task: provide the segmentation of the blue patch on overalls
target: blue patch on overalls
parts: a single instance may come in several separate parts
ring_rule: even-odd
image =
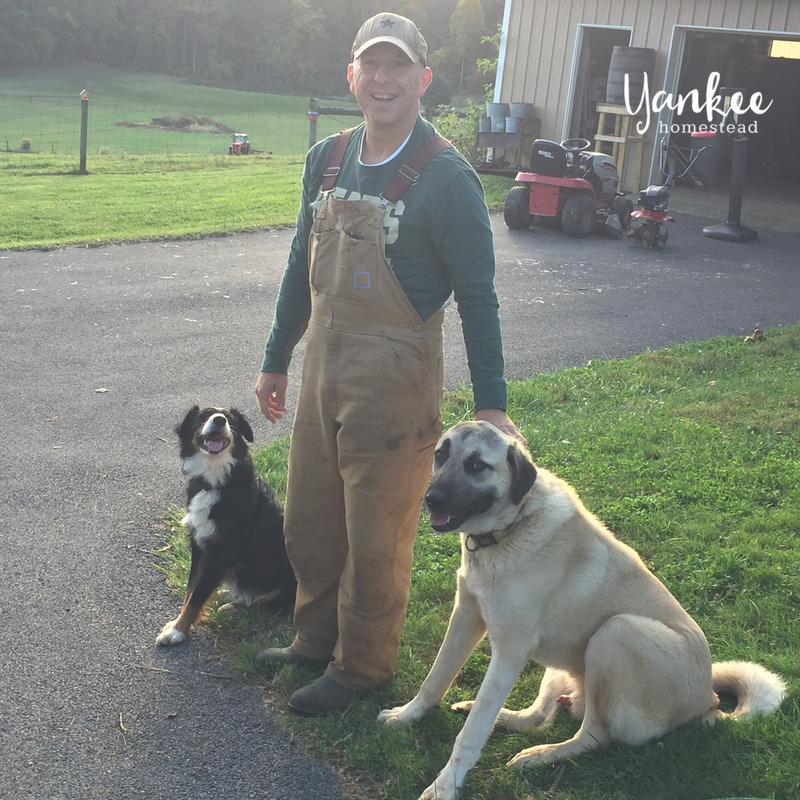
[[[353,275],[354,289],[371,289],[371,273],[368,271],[354,271]]]

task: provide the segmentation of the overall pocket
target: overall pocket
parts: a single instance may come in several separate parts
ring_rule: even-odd
[[[378,299],[380,282],[379,247],[377,242],[361,239],[340,229],[312,232],[309,244],[309,276],[311,288],[315,293],[356,305],[370,305]]]

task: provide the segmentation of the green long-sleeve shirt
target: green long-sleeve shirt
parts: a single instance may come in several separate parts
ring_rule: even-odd
[[[423,321],[441,308],[453,293],[461,319],[476,408],[506,408],[506,391],[497,298],[494,283],[495,264],[492,231],[480,181],[471,166],[457,151],[450,149],[438,153],[425,168],[418,180],[394,206],[388,205],[385,220],[386,256],[401,286]],[[262,370],[286,373],[294,347],[305,332],[310,314],[310,296],[308,270],[308,238],[320,199],[319,190],[333,140],[333,136],[314,146],[307,155],[303,178],[301,205],[288,261],[279,292],[272,329],[266,347]],[[358,163],[364,125],[357,128],[347,148],[333,197],[355,200],[366,199],[378,203],[380,194],[398,170],[424,142],[436,135],[432,125],[420,118],[404,150],[385,165],[365,166]]]

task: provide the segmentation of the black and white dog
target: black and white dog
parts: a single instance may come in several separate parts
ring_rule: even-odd
[[[166,624],[156,639],[157,645],[174,645],[183,641],[213,592],[226,580],[234,600],[248,604],[260,602],[275,608],[289,606],[294,600],[296,581],[286,552],[283,534],[283,510],[275,495],[255,470],[248,446],[254,439],[251,426],[239,411],[212,407],[202,409],[195,405],[176,429],[179,438],[183,472],[187,479],[187,513],[183,520],[191,547],[191,565],[187,588],[179,616]]]

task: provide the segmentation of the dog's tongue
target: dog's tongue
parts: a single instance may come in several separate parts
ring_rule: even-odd
[[[430,522],[433,527],[439,527],[447,524],[450,519],[449,515],[434,512],[430,512]]]
[[[208,439],[206,442],[206,446],[209,451],[213,453],[217,453],[221,451],[224,447],[224,441],[221,439]]]

